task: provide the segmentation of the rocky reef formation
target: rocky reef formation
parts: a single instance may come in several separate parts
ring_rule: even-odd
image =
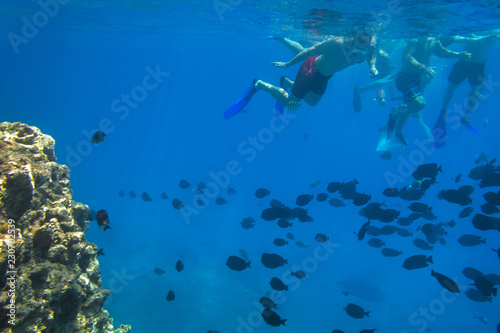
[[[0,124],[0,307],[0,332],[55,332],[91,332],[100,333],[109,332],[122,333],[130,331],[130,326],[123,325],[114,331],[112,320],[103,305],[110,291],[102,288],[96,245],[83,238],[88,228],[88,206],[72,201],[72,192],[69,181],[69,170],[66,166],[57,164],[54,152],[55,139],[41,133],[38,128],[19,123],[5,123]]]

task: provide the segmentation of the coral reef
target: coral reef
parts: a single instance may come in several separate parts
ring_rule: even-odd
[[[102,288],[96,245],[83,238],[88,228],[88,206],[72,201],[68,167],[55,163],[54,139],[41,133],[38,128],[19,123],[0,123],[0,304],[3,310],[0,315],[0,332],[92,332],[99,333],[109,332],[122,333],[130,331],[130,326],[124,324],[114,331],[112,320],[103,305],[110,291]]]

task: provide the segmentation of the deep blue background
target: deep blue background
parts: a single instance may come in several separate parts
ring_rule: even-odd
[[[387,246],[404,251],[404,257],[386,258],[353,235],[365,221],[349,201],[343,209],[312,201],[307,207],[315,220],[310,225],[295,221],[290,231],[258,218],[272,197],[292,206],[298,194],[324,192],[329,181],[359,180],[358,190],[372,194],[372,199],[408,214],[408,202],[382,197],[389,174],[403,177],[394,187],[409,186],[413,180],[403,168],[431,162],[439,163],[444,171],[422,201],[432,206],[440,221],[458,220],[457,226],[449,231],[446,246],[437,245],[433,252],[434,269],[466,285],[470,283],[460,271],[468,265],[488,273],[500,273],[498,257],[490,250],[499,246],[498,233],[474,231],[469,219],[457,220],[460,207],[436,199],[439,189],[459,187],[451,180],[461,172],[464,180],[459,185],[478,184],[466,177],[477,155],[484,152],[492,157],[498,156],[499,93],[495,89],[470,119],[480,129],[482,137],[475,136],[462,126],[450,132],[446,148],[424,155],[414,141],[426,139],[420,126],[410,118],[404,130],[410,145],[388,162],[380,159],[375,151],[380,129],[386,122],[391,103],[382,108],[372,101],[377,91],[363,94],[363,111],[355,114],[352,107],[352,88],[369,83],[367,64],[357,65],[333,76],[321,104],[313,108],[304,104],[283,131],[276,133],[250,163],[237,147],[268,128],[273,116],[274,100],[263,92],[257,94],[243,113],[226,122],[221,113],[245,91],[255,76],[277,85],[282,74],[294,78],[299,66],[283,70],[270,65],[270,61],[287,61],[294,56],[277,42],[263,38],[268,34],[300,35],[300,26],[274,19],[252,11],[246,3],[227,12],[221,22],[212,4],[192,2],[166,4],[129,2],[125,5],[71,3],[60,8],[60,12],[15,54],[7,37],[9,32],[20,34],[23,16],[30,17],[41,9],[37,3],[24,1],[22,5],[4,5],[0,69],[0,120],[19,121],[37,127],[55,139],[58,162],[71,165],[72,199],[109,212],[112,230],[103,233],[93,221],[86,236],[107,254],[99,258],[103,286],[113,291],[105,306],[117,324],[131,324],[134,332],[203,332],[211,328],[224,332],[243,332],[237,318],[259,318],[254,302],[270,290],[268,280],[314,257],[316,232],[328,234],[339,247],[290,293],[277,312],[287,320],[287,327],[274,328],[258,323],[253,332],[329,332],[336,328],[355,333],[364,328],[378,328],[382,332],[417,332],[423,325],[409,322],[412,314],[440,302],[443,288],[431,276],[428,268],[409,272],[401,268],[405,256],[424,253],[411,244],[412,237],[386,236]],[[490,332],[499,320],[497,299],[491,304],[474,303],[462,293],[427,323],[434,332]],[[212,201],[188,222],[173,208],[170,201],[175,197],[192,205],[193,191],[179,189],[178,182],[183,178],[195,185],[200,181],[211,182],[210,172],[219,174],[231,160],[238,161],[241,173],[230,178],[229,185],[239,192],[231,197],[220,191],[229,204],[219,207]],[[112,110],[112,102],[142,83],[149,65],[169,74],[124,120]],[[426,89],[427,108],[423,112],[424,120],[432,127],[437,116],[448,73],[455,60],[433,59],[438,75]],[[378,285],[386,300],[375,303],[355,296],[344,296],[339,281],[357,277]],[[247,250],[253,267],[243,272],[230,271],[224,263],[229,255],[238,255],[239,247]],[[276,252],[289,259],[288,267],[271,271],[260,264],[261,252]],[[311,247],[306,249],[292,245],[277,249],[271,242],[289,231]],[[102,144],[90,145],[84,133],[93,133],[106,118],[112,126]],[[348,317],[342,309],[349,301],[361,305],[372,314],[369,319],[356,320]],[[466,249],[456,241],[463,233],[473,233],[488,238],[488,244]],[[500,82],[498,63],[499,43],[489,53],[486,72],[496,82]],[[258,220],[254,229],[244,230],[238,222],[249,215]],[[465,82],[456,92],[452,103],[462,103],[469,87]],[[271,189],[271,197],[260,200],[253,195],[258,186]],[[77,164],[67,154],[89,146]],[[473,207],[478,211],[484,191],[476,188]],[[118,197],[119,190],[136,191],[138,198]],[[473,312],[491,319],[488,326],[473,318]],[[185,271],[178,273],[173,268],[179,258],[185,263]],[[174,290],[178,298],[173,302],[164,301],[168,290]],[[156,266],[168,271],[163,277],[152,273]],[[417,222],[407,229],[422,237]],[[142,191],[152,195],[152,203],[140,199]],[[399,46],[392,57],[399,68]],[[163,190],[171,197],[167,201],[159,199]],[[314,179],[322,182],[312,190],[309,185]],[[308,30],[308,37],[322,38]]]

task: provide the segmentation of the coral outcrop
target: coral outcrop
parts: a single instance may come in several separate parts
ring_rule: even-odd
[[[110,291],[102,288],[96,245],[83,238],[88,228],[88,206],[72,201],[72,192],[69,181],[69,170],[67,166],[57,164],[54,152],[55,139],[41,133],[38,128],[19,123],[4,123],[0,124],[0,304],[0,332],[43,332],[52,333],[93,332],[97,333],[112,332],[130,332],[130,326],[124,325],[115,330],[108,312],[103,309],[103,305]]]

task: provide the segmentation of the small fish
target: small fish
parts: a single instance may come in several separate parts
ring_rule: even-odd
[[[403,264],[403,268],[410,270],[416,269],[423,268],[428,266],[428,263],[433,263],[433,261],[432,256],[427,257],[426,255],[415,255],[410,257],[409,257],[405,260]]]
[[[180,188],[182,189],[186,189],[190,187],[192,185],[189,182],[183,179],[181,179],[179,183]]]
[[[178,272],[182,272],[180,271],[184,270],[184,264],[180,261],[182,260],[178,260],[175,266],[175,267]]]
[[[184,208],[184,204],[178,199],[173,199],[172,204],[172,206],[176,209],[180,209]]]
[[[160,196],[161,198],[161,199],[165,200],[169,198],[167,194],[164,192],[162,192]]]
[[[479,316],[474,313],[473,314],[473,319],[477,319],[476,318],[482,322],[486,324],[490,323],[488,322],[490,321],[486,318],[481,316]]]
[[[154,271],[155,274],[158,275],[162,275],[166,273],[167,272],[159,268],[155,268]]]
[[[98,226],[104,230],[105,231],[111,228],[109,225],[110,222],[109,221],[108,212],[107,214],[106,210],[99,210],[96,215],[96,219]]]
[[[263,296],[259,301],[261,305],[265,308],[270,308],[268,309],[277,308],[277,304],[273,302],[270,298]]]
[[[320,193],[316,196],[316,200],[319,202],[323,202],[327,200],[328,198],[328,194],[326,193]]]
[[[370,224],[370,221],[366,221],[368,222],[364,223],[358,232],[359,233],[354,232],[357,236],[359,241],[363,240],[363,239],[365,236],[367,230]]]
[[[289,233],[286,234],[286,236],[288,239],[295,240],[295,238],[293,234],[289,232]]]
[[[291,275],[297,277],[299,279],[305,279],[307,277],[305,272],[301,270],[297,270],[299,271],[291,272]]]
[[[270,191],[266,189],[262,188],[258,188],[255,193],[255,196],[260,199],[265,197],[266,196],[270,194]]]
[[[103,248],[102,248],[98,250],[97,253],[97,257],[102,256],[104,256],[105,255],[103,251]]]
[[[396,188],[386,188],[383,192],[382,194],[388,197],[398,197],[399,195],[399,190]]]
[[[285,240],[281,238],[275,238],[273,242],[273,244],[277,246],[281,246],[288,245],[288,241]]]
[[[301,248],[307,248],[310,246],[306,244],[303,241],[299,240],[295,242],[296,245]]]
[[[458,287],[457,283],[452,280],[449,278],[441,274],[436,272],[432,269],[431,270],[431,276],[436,277],[436,278],[440,285],[449,291],[453,293],[460,293],[459,287]]]
[[[175,299],[175,293],[171,290],[170,290],[167,295],[166,300],[170,302],[170,301],[174,301]]]
[[[404,252],[400,251],[390,248],[383,248],[381,252],[382,254],[383,255],[387,257],[396,257],[403,254],[403,253]]]
[[[351,303],[349,303],[344,309],[349,316],[356,319],[360,319],[365,317],[369,317],[369,311],[366,311],[361,307],[355,304]]]
[[[105,135],[106,134],[101,131],[96,131],[93,136],[92,136],[90,141],[94,144],[98,144],[104,140]]]
[[[119,193],[119,197],[124,197],[125,194],[123,190],[120,190]]]
[[[276,268],[280,267],[288,263],[288,260],[277,254],[273,253],[263,253],[261,259],[262,264],[267,268],[273,269]]]
[[[249,229],[254,228],[255,224],[256,221],[251,217],[246,217],[248,218],[244,218],[240,223],[244,229]]]
[[[331,206],[336,207],[344,207],[345,205],[345,203],[341,200],[337,198],[331,198],[328,202]]]
[[[370,238],[368,241],[369,246],[373,247],[374,248],[380,248],[384,246],[385,246],[385,241],[382,240],[377,238]]]
[[[217,197],[216,202],[217,205],[223,205],[227,203],[227,202],[224,198],[220,197]]]
[[[388,161],[392,160],[393,154],[392,156],[392,152],[388,151],[381,151],[379,154],[379,158],[383,159],[384,160]]]
[[[454,179],[455,183],[458,183],[461,179],[462,174],[461,173],[457,175]]]
[[[330,237],[323,234],[322,233],[318,233],[317,235],[316,233],[315,239],[317,242],[322,243],[326,242],[330,240]]]
[[[197,198],[197,204],[199,207],[203,207],[206,206],[205,200],[204,202],[201,198]]]
[[[310,187],[313,188],[320,184],[321,180],[315,180],[310,183]]]
[[[227,189],[227,194],[230,195],[235,195],[237,192],[234,188],[230,187]]]
[[[459,243],[464,246],[476,246],[482,244],[486,244],[486,239],[484,239],[480,236],[469,234],[464,234],[466,235],[462,235],[458,240]]]
[[[265,322],[271,326],[276,327],[280,327],[278,326],[282,325],[286,326],[285,323],[288,319],[283,319],[271,309],[266,307],[263,311],[262,316]]]
[[[479,164],[485,162],[489,162],[490,160],[490,158],[484,153],[479,154],[481,155],[476,155],[475,158],[475,164]]]
[[[273,289],[277,291],[281,291],[288,290],[288,286],[283,283],[279,278],[273,277],[270,282],[270,284]]]
[[[386,103],[386,101],[385,97],[386,97],[384,89],[380,89],[377,93],[376,97],[373,101],[377,102],[378,105],[382,107],[384,107]]]
[[[226,264],[231,270],[238,271],[242,271],[246,269],[246,268],[250,268],[251,262],[245,260],[239,257],[235,256],[229,256],[226,262]]]
[[[144,192],[143,192],[141,196],[141,197],[145,202],[149,202],[153,200],[152,199],[149,195],[148,193]]]
[[[296,199],[296,204],[301,207],[306,205],[313,199],[313,195],[305,194],[301,194],[303,195],[299,195]]]
[[[134,191],[130,191],[129,194],[130,198],[132,198],[132,199],[136,197],[136,193]]]

